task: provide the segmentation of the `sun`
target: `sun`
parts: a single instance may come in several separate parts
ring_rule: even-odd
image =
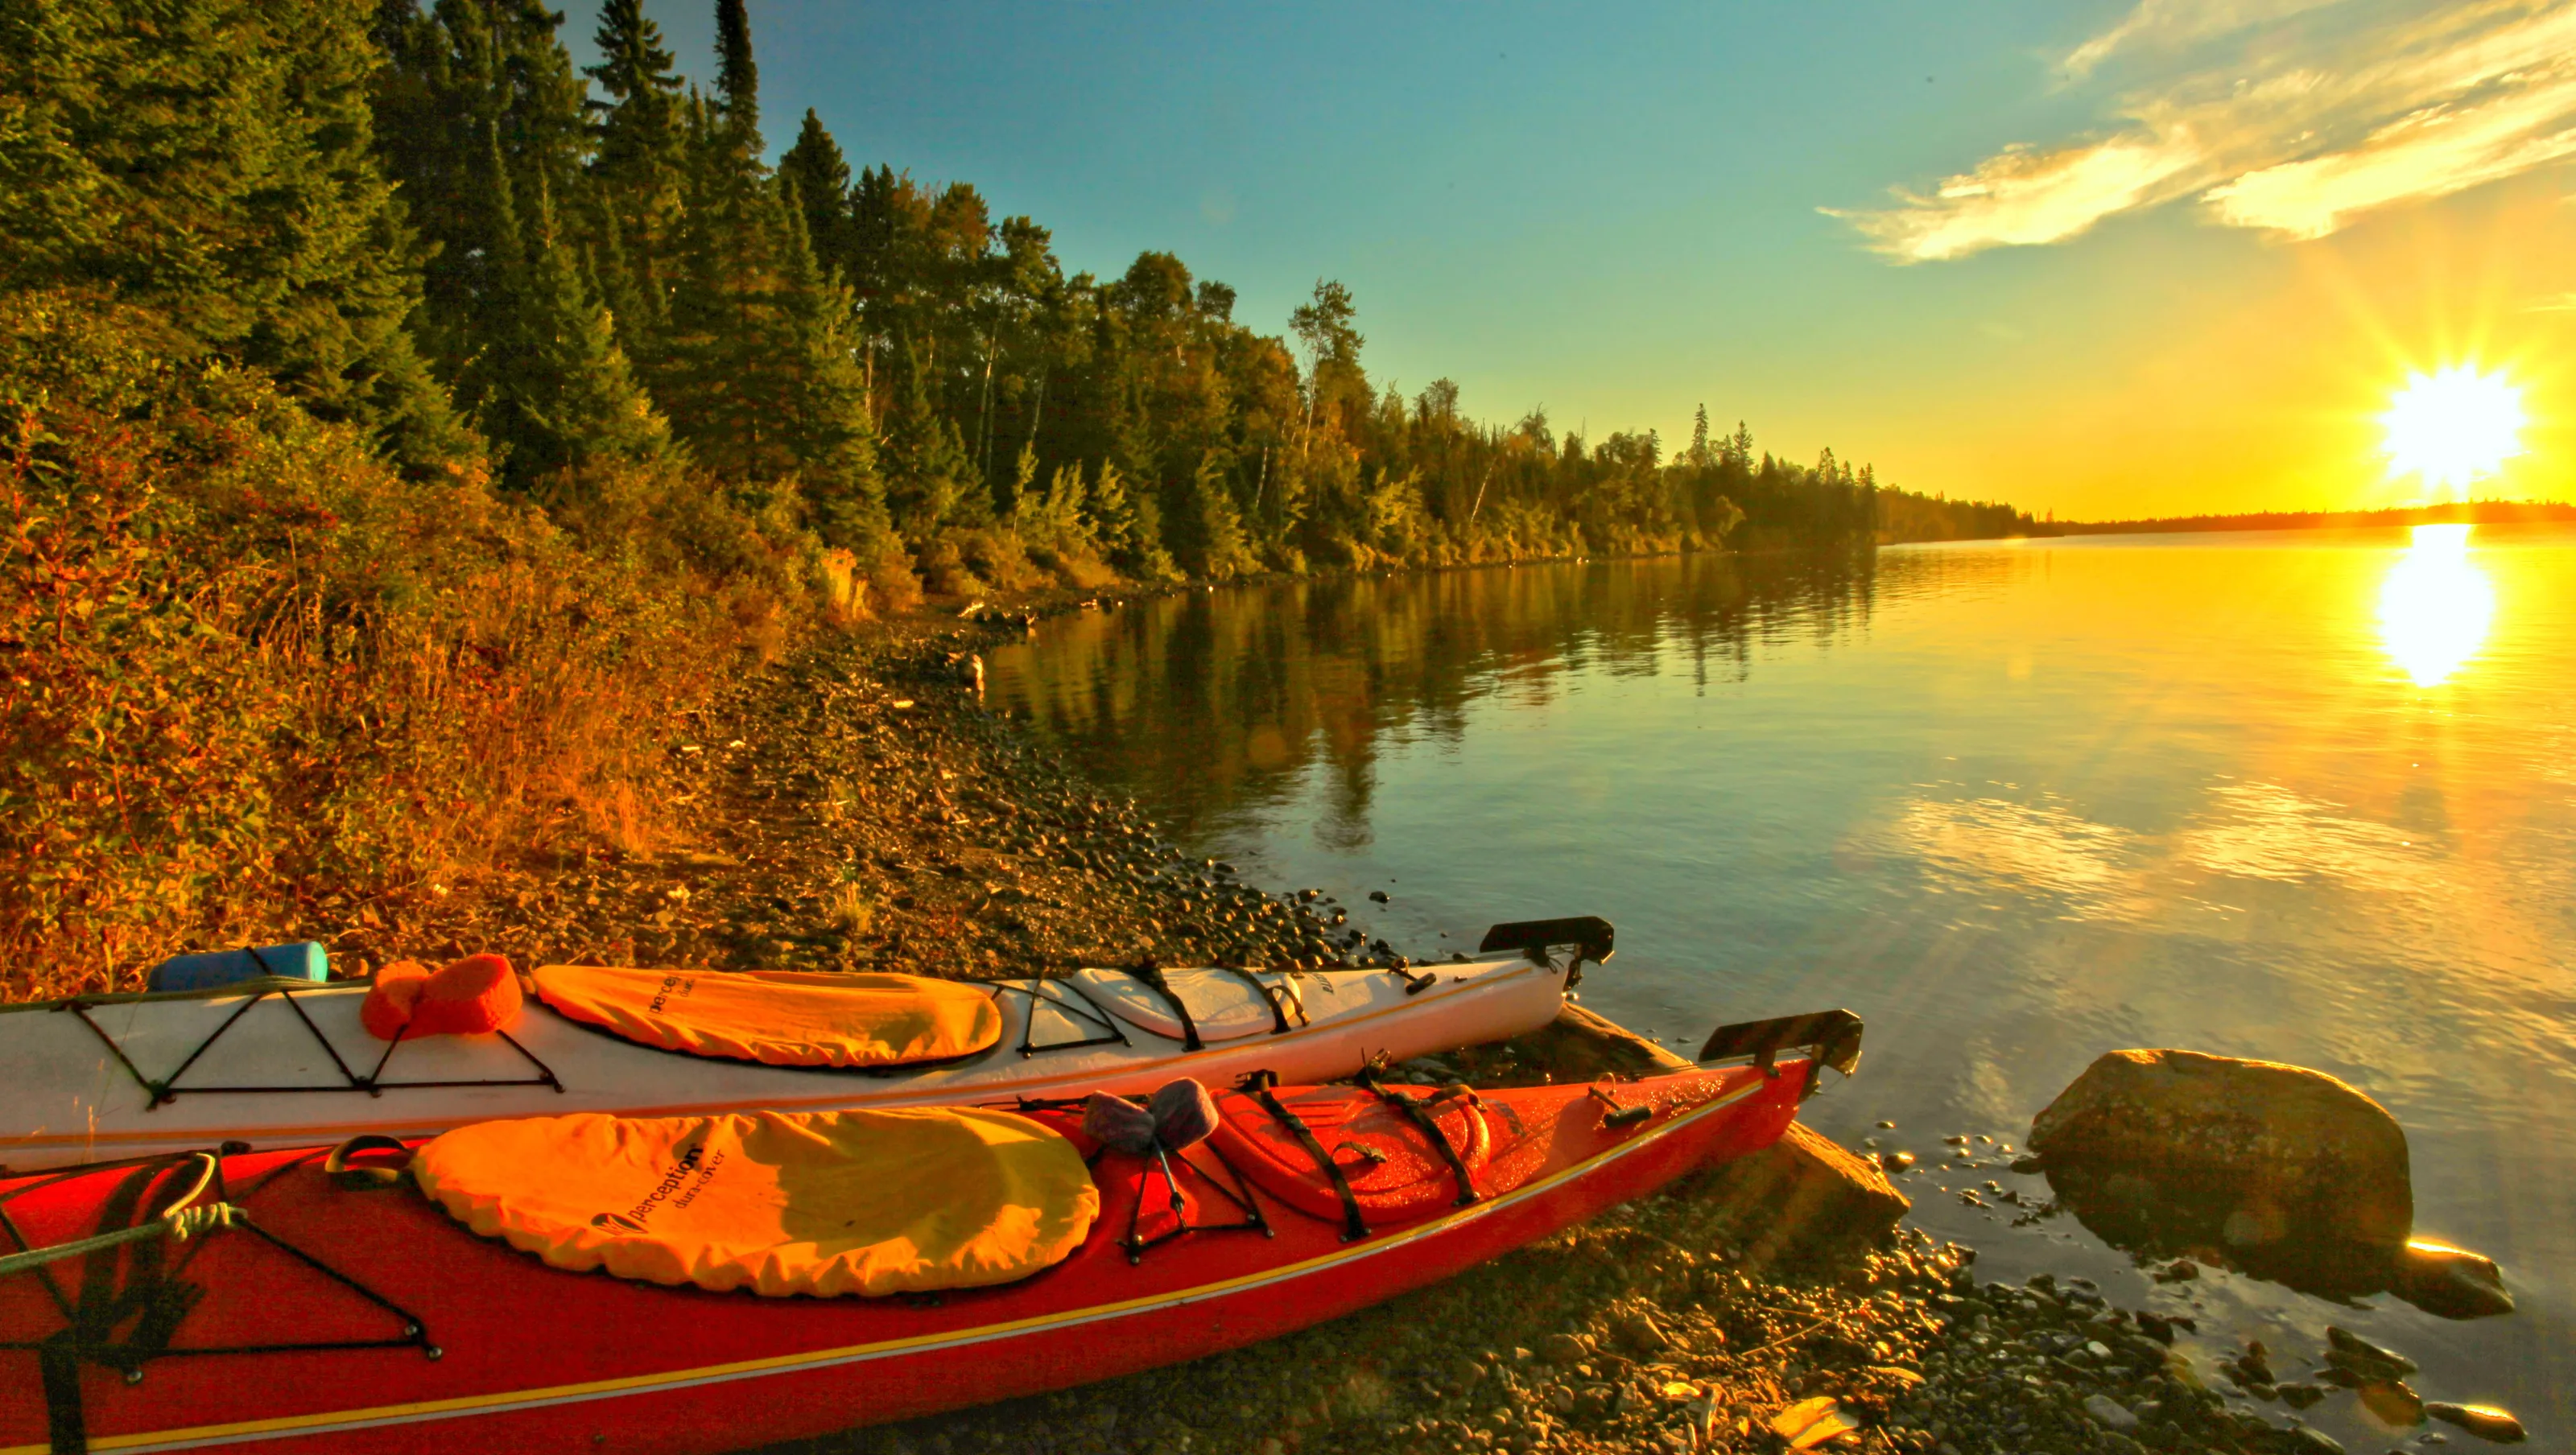
[[[2519,435],[2525,424],[2521,390],[2501,376],[2481,373],[2464,363],[2429,374],[2413,373],[2380,420],[2386,431],[2385,450],[2391,475],[2419,474],[2427,488],[2459,488],[2497,472],[2506,460],[2524,454]]]

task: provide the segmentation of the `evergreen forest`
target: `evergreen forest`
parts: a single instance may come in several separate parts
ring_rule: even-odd
[[[1041,222],[849,152],[815,117],[764,117],[744,0],[717,0],[712,83],[693,86],[640,0],[608,0],[581,22],[526,0],[0,0],[0,408],[12,509],[0,637],[0,942],[18,954],[4,992],[72,966],[133,965],[178,943],[359,914],[374,895],[423,894],[481,864],[579,842],[645,846],[676,831],[650,789],[676,730],[743,658],[774,659],[801,633],[941,597],[1624,553],[1838,546],[2030,532],[2025,514],[1892,490],[1843,460],[1787,463],[1701,416],[1678,448],[1648,430],[1585,438],[1532,407],[1507,423],[1473,416],[1446,379],[1409,393],[1366,372],[1360,300],[1328,279],[1274,331],[1237,316],[1233,289],[1153,250],[1112,273],[1068,272]],[[598,64],[576,66],[564,25],[590,25]]]

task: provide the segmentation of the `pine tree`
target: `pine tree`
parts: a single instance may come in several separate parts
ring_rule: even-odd
[[[11,120],[0,131],[0,286],[112,286],[124,300],[160,310],[189,339],[269,372],[319,417],[364,425],[398,461],[423,470],[474,450],[405,328],[418,299],[420,246],[371,153],[370,73],[375,59],[362,15],[335,0],[209,0],[178,7],[133,0],[18,0],[0,11],[0,95],[10,98]]]
[[[855,237],[851,200],[852,174],[843,152],[811,108],[805,113],[796,143],[781,156],[777,169],[780,178],[793,181],[810,246],[825,270],[839,270],[845,279],[855,281]]]
[[[1184,564],[1193,576],[1216,580],[1227,580],[1255,569],[1257,563],[1245,537],[1241,513],[1231,491],[1224,459],[1211,451],[1190,476],[1186,496],[1188,510]]]
[[[588,210],[595,243],[585,248],[585,274],[614,323],[616,336],[621,339],[658,340],[667,325],[667,311],[658,289],[647,289],[645,279],[630,259],[621,227],[613,211],[595,206]],[[596,198],[596,189],[585,189],[585,194]]]
[[[801,302],[793,273],[810,244],[803,236],[801,205],[781,191],[754,154],[738,145],[725,112],[693,93],[686,108],[684,193],[667,265],[671,282],[668,321],[647,378],[655,398],[666,407],[675,432],[699,460],[730,481],[747,482],[791,474],[802,462],[789,422],[799,415],[798,393],[815,324],[813,293],[829,283],[817,269]],[[864,399],[866,373],[862,362],[849,384]]]
[[[791,384],[788,447],[793,453],[818,525],[826,541],[872,558],[892,530],[877,465],[875,433],[865,372],[860,362],[855,311],[848,285],[822,267],[802,226],[803,209],[795,176],[783,172],[779,180],[779,229],[788,247],[781,302],[782,322],[790,350]]]
[[[562,237],[551,198],[541,182],[521,234],[513,340],[516,346],[493,380],[493,433],[511,443],[511,475],[522,480],[605,457],[637,461],[660,458],[670,450],[668,427],[637,380],[616,341],[610,319],[592,294],[574,248]]]
[[[976,497],[982,496],[958,426],[934,407],[920,349],[908,339],[897,346],[894,388],[886,422],[883,464],[886,501],[895,524],[914,542],[928,540],[949,523],[974,523]]]
[[[888,165],[862,171],[851,191],[852,208],[849,277],[870,331],[882,341],[898,331],[896,324],[916,237],[926,222],[927,207],[908,177],[898,177]]]
[[[379,112],[395,122],[380,153],[424,218],[438,252],[426,265],[422,329],[437,370],[499,448],[507,478],[521,482],[599,457],[650,458],[667,447],[667,431],[614,340],[610,317],[596,296],[579,242],[565,234],[556,198],[583,185],[581,88],[556,32],[561,18],[526,0],[444,0],[426,17],[408,0],[389,0],[378,9],[377,38],[389,59],[378,79]]]
[[[668,304],[664,255],[678,222],[681,193],[683,129],[682,85],[657,25],[643,14],[642,0],[603,0],[593,41],[603,60],[585,70],[608,99],[585,102],[595,119],[595,150],[590,166],[603,219],[598,231],[615,239],[626,276],[623,281],[602,283],[605,294],[633,298],[635,304],[617,309],[619,339],[640,361],[649,362],[658,351],[659,333]]]
[[[1721,461],[1736,471],[1750,473],[1753,465],[1753,439],[1746,424],[1739,419],[1738,429],[1721,445]]]
[[[716,40],[719,63],[716,92],[726,140],[756,159],[762,149],[758,125],[757,70],[753,56],[750,30],[744,0],[716,0]]]

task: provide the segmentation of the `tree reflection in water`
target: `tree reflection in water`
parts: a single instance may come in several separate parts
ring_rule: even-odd
[[[1199,841],[1244,813],[1280,805],[1311,781],[1319,787],[1316,835],[1333,848],[1366,846],[1377,755],[1390,746],[1458,740],[1472,705],[1493,696],[1517,706],[1544,706],[1584,671],[1645,675],[1685,662],[1697,688],[1744,677],[1755,645],[1806,639],[1825,646],[1864,626],[1882,594],[1954,586],[1958,573],[1998,570],[1992,557],[1939,553],[1871,555],[1840,552],[1747,557],[1702,555],[1572,569],[1557,565],[1354,576],[1248,588],[1191,591],[1045,622],[1037,642],[996,653],[992,704],[1073,750],[1102,780],[1138,785],[1170,833]]]

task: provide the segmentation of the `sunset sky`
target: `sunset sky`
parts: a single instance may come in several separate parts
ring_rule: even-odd
[[[1372,376],[1407,388],[1452,376],[1472,413],[1506,421],[1542,403],[1559,426],[1686,432],[1694,405],[1802,461],[1827,444],[1900,485],[2083,517],[2406,503],[2425,494],[2419,480],[2387,478],[2377,417],[2410,374],[2471,361],[2526,386],[2526,455],[2475,494],[2576,497],[2576,374],[2562,364],[2576,321],[2576,4],[2408,0],[2012,0],[1530,6],[936,5],[754,0],[765,126],[775,151],[811,105],[858,163],[976,184],[996,208],[1050,225],[1067,269],[1117,274],[1140,249],[1164,249],[1241,291],[1237,317],[1274,332],[1320,276],[1353,288]],[[712,72],[710,3],[650,0],[686,71]],[[592,14],[574,5],[566,34],[585,61]]]

